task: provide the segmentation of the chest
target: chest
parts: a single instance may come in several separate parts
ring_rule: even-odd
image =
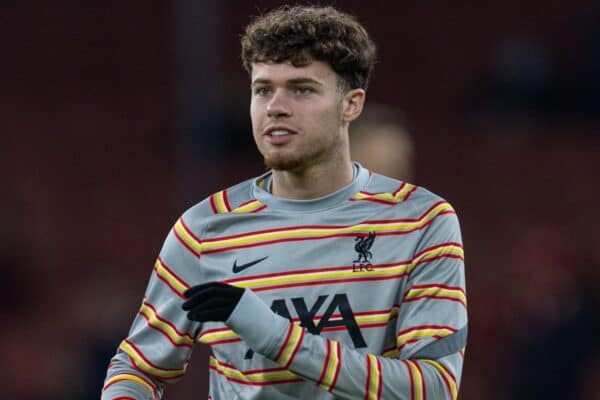
[[[329,308],[339,313],[346,307],[365,309],[389,306],[393,303],[397,292],[406,278],[418,239],[418,232],[408,230],[406,226],[389,218],[377,219],[359,218],[305,218],[282,216],[264,216],[259,219],[238,218],[220,221],[210,225],[202,239],[203,252],[200,261],[200,281],[221,281],[253,290],[285,316],[300,318],[304,315],[321,313],[326,314]]]

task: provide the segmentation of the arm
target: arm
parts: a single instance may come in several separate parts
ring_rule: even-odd
[[[175,381],[184,375],[194,342],[194,332],[199,323],[187,319],[181,308],[184,298],[183,293],[189,286],[184,280],[191,270],[190,266],[197,265],[197,257],[182,247],[173,231],[168,235],[158,259],[155,264],[143,302],[126,339],[122,341],[108,368],[107,374],[102,393],[102,400],[128,399],[139,400],[153,400],[162,398],[165,383]]]

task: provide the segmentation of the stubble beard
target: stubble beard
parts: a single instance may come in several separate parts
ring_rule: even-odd
[[[306,165],[319,156],[324,151],[319,151],[315,149],[311,149],[309,152],[290,154],[276,154],[271,156],[267,155],[264,155],[264,163],[266,167],[273,170],[288,171],[299,171],[304,169]]]
[[[334,156],[337,148],[341,145],[341,141],[340,137],[337,133],[328,143],[322,143],[315,144],[306,149],[302,149],[294,154],[275,154],[271,156],[263,154],[264,163],[266,167],[273,170],[295,172],[300,172],[313,165],[315,165]]]

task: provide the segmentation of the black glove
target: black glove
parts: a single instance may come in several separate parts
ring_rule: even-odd
[[[184,292],[184,296],[188,299],[182,306],[184,311],[188,311],[187,318],[194,321],[203,322],[212,321],[225,322],[229,317],[238,303],[243,294],[245,289],[233,286],[220,282],[212,282],[204,284],[197,285],[190,288]]]

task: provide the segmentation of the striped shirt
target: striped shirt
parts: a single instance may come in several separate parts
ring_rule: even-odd
[[[143,302],[127,337],[123,340],[109,365],[102,400],[129,399],[162,399],[165,384],[183,377],[194,344],[200,342],[211,347],[209,399],[404,399],[456,399],[462,370],[467,321],[463,250],[457,215],[449,203],[423,188],[375,174],[357,165],[358,173],[351,184],[327,196],[309,200],[280,199],[264,189],[270,173],[215,193],[184,213],[173,226],[156,261]],[[181,308],[184,291],[191,286],[216,280],[247,289],[226,323],[189,321]]]

